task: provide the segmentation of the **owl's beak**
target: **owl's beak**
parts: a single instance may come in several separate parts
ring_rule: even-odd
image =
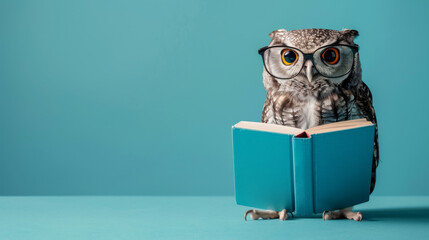
[[[308,82],[312,82],[313,74],[314,73],[313,68],[313,64],[311,60],[306,60],[305,65],[304,65],[307,78],[310,81]]]

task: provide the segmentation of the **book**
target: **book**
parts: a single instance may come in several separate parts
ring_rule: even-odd
[[[299,217],[313,217],[318,216],[326,210],[336,210],[352,206],[369,200],[375,127],[372,123],[364,119],[357,119],[321,125],[306,130],[285,126],[265,123],[241,121],[232,127],[233,143],[235,200],[237,204],[256,208],[279,211],[285,209]]]

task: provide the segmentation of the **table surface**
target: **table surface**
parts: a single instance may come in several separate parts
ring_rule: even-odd
[[[286,221],[274,220],[254,220],[244,221],[243,214],[248,208],[236,205],[233,197],[164,197],[130,196],[115,197],[95,196],[73,197],[68,196],[60,197],[0,197],[0,239],[33,239],[60,239],[64,240],[75,239],[185,239],[328,239],[429,239],[429,197],[424,196],[408,197],[372,197],[369,202],[356,206],[355,210],[361,211],[365,217],[362,222],[347,220],[324,221],[318,218],[314,219],[304,219],[294,218]]]

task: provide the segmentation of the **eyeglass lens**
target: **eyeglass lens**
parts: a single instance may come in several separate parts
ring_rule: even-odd
[[[343,46],[329,46],[318,49],[313,54],[313,64],[317,71],[322,75],[326,77],[338,77],[343,76],[349,72],[353,65],[354,57],[354,53],[352,48],[348,46]],[[281,46],[277,47],[273,47],[266,49],[263,56],[264,58],[264,64],[267,71],[272,75],[278,78],[283,78],[285,79],[294,77],[302,70],[304,63],[304,54],[298,49]]]

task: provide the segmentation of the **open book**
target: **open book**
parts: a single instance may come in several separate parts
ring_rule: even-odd
[[[336,210],[362,203],[369,200],[375,125],[364,119],[356,119],[317,126],[306,130],[290,127],[272,124],[242,121],[233,126],[233,140],[235,187],[235,195],[237,204],[252,207],[279,211],[286,208],[288,212],[293,212],[295,216],[312,217],[326,210]]]

